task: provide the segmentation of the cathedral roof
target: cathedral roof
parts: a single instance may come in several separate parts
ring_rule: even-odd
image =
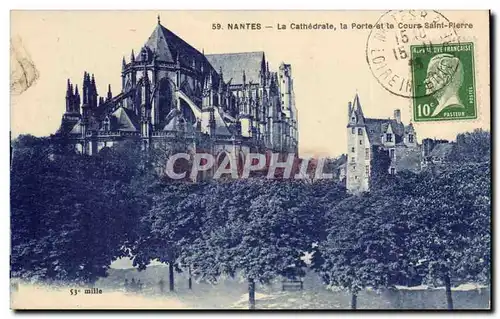
[[[245,72],[246,82],[260,83],[260,72],[263,65],[265,65],[265,59],[263,50],[256,52],[229,53],[217,54],[210,54],[205,56],[215,70],[218,70],[222,69],[224,79],[226,82],[232,79],[231,84],[243,84],[243,71]]]
[[[179,57],[181,65],[187,66],[191,66],[194,58],[199,66],[202,64],[206,65],[206,60],[202,54],[178,36],[160,24],[159,22],[150,36],[144,46],[156,53],[158,61],[168,62],[172,63],[176,62],[176,58]],[[141,55],[140,51],[136,58],[140,61]]]
[[[137,131],[141,128],[136,114],[132,111],[128,109],[120,106],[117,110],[112,113],[111,118],[112,116],[111,123],[111,128],[114,132],[115,130],[122,131]]]

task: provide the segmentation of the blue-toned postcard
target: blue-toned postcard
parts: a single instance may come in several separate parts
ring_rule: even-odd
[[[12,309],[183,309],[269,310],[295,309],[352,310],[434,310],[491,309],[491,180],[490,11],[393,10],[389,11],[11,11],[10,56],[11,127],[10,170],[10,291]]]

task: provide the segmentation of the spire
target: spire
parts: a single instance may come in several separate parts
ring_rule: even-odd
[[[125,69],[126,65],[126,61],[124,56],[123,55],[122,64],[122,70]]]
[[[364,119],[364,116],[360,102],[358,93],[356,92],[353,103],[352,104],[352,111],[353,109],[356,113],[359,119]]]
[[[243,77],[242,75],[243,80],[243,84],[246,84],[246,77],[245,70],[243,70]]]
[[[222,66],[220,66],[219,70],[220,80],[223,81],[223,73]]]
[[[67,84],[66,99],[65,97],[66,103],[66,112],[71,112],[72,110],[73,102],[73,98],[72,87],[69,79],[67,80]]]
[[[81,100],[80,102],[80,96],[78,88],[78,87],[77,83],[75,86],[75,110],[78,111],[80,104]]]
[[[108,85],[107,100],[111,100],[112,97],[111,86],[109,83]]]
[[[161,24],[160,16],[158,13],[157,18],[158,25],[159,24]]]
[[[82,91],[83,97],[83,105],[87,105],[89,101],[88,100],[88,89],[89,91],[88,84],[89,86],[88,79],[88,75],[86,71],[84,72],[83,87]]]
[[[131,62],[135,62],[135,56],[133,48],[131,52],[131,56],[130,60]]]
[[[71,96],[71,87],[70,80],[68,77],[67,82],[67,87],[66,96],[67,98]]]

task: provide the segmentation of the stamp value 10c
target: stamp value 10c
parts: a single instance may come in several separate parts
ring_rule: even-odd
[[[420,45],[412,45],[410,49],[411,53],[411,69],[413,80],[413,117],[416,122],[450,120],[477,119],[477,113],[474,56],[474,43],[446,43],[444,44]]]

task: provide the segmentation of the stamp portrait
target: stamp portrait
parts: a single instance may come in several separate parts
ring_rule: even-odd
[[[429,46],[421,45],[411,46],[412,71],[414,96],[412,100],[413,106],[413,117],[415,121],[457,120],[464,119],[477,119],[477,109],[475,91],[474,43],[450,43],[446,44]]]

